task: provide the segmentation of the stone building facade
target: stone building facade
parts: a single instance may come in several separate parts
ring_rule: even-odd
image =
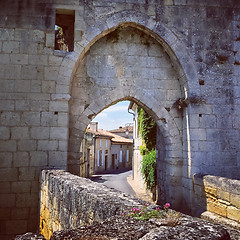
[[[158,125],[162,140],[159,144],[158,176],[160,200],[171,202],[176,209],[181,209],[189,212],[194,211],[198,199],[195,195],[192,182],[192,176],[198,173],[215,175],[230,178],[239,178],[240,160],[239,141],[240,125],[240,4],[238,0],[111,0],[70,0],[66,1],[60,0],[10,0],[0,2],[0,229],[1,239],[6,239],[15,234],[36,230],[38,223],[39,171],[44,168],[56,168],[65,169],[80,176],[81,142],[88,124],[100,111],[121,100],[131,100],[145,109],[154,119]],[[70,19],[69,25],[64,27],[70,52],[55,49],[55,24],[62,24],[61,18]]]

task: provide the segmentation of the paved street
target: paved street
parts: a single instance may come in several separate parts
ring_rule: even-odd
[[[96,182],[102,183],[108,187],[116,189],[130,195],[136,196],[135,192],[134,191],[127,181],[127,178],[130,174],[131,176],[132,171],[122,171],[118,170],[111,173],[104,174],[100,174],[92,176],[91,179],[92,180]]]

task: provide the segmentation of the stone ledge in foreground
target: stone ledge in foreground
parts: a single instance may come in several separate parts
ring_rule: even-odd
[[[181,224],[173,227],[169,226],[159,226],[158,221],[153,219],[148,221],[143,221],[128,217],[114,216],[105,221],[101,223],[96,223],[96,222],[89,226],[83,226],[77,229],[71,230],[56,231],[51,238],[51,240],[85,240],[89,239],[120,240],[135,240],[139,239],[144,240],[152,240],[150,239],[159,240],[174,239],[183,240],[181,239],[188,240],[231,240],[230,236],[228,232],[225,228],[220,225],[211,223],[207,221],[192,217],[183,215],[185,216],[180,218]]]

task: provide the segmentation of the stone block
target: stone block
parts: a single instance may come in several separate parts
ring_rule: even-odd
[[[51,100],[50,105],[49,107],[50,111],[57,112],[68,112],[68,101],[52,101]]]
[[[69,86],[68,85],[58,84],[56,86],[56,93],[59,94],[68,94],[69,92]]]
[[[9,64],[10,62],[10,54],[1,54],[0,63],[1,64]]]
[[[16,167],[24,167],[29,166],[30,159],[29,157],[29,153],[27,152],[19,152],[19,151],[13,154],[13,166]]]
[[[35,126],[39,126],[40,124],[40,113],[38,112],[25,112],[22,114],[21,123],[22,125]]]
[[[48,55],[39,55],[35,54],[35,55],[30,54],[29,57],[29,65],[48,65]]]
[[[32,32],[33,36],[33,42],[42,42],[43,43],[45,39],[45,32],[40,30],[33,30],[33,34]]]
[[[218,199],[221,199],[225,201],[230,202],[230,193],[221,189],[217,189],[217,195]]]
[[[227,218],[231,219],[240,223],[240,209],[230,206],[227,208]]]
[[[18,150],[21,151],[35,151],[37,148],[37,144],[36,140],[19,140],[18,143]]]
[[[29,80],[16,80],[15,83],[15,90],[16,92],[20,92],[21,94],[21,92],[25,93],[30,92],[31,86],[31,81]]]
[[[0,139],[2,140],[6,140],[10,138],[10,128],[5,127],[1,127],[0,125]]]
[[[11,189],[11,187],[10,182],[0,182],[0,193],[10,193]]]
[[[201,128],[199,129],[192,129],[190,130],[190,134],[191,136],[190,135],[191,140],[207,140],[206,137],[206,130]]]
[[[5,207],[10,207],[10,208],[15,206],[15,196],[16,198],[15,194],[11,194],[13,193],[9,194],[0,194],[0,206],[4,208]]]
[[[31,207],[37,207],[38,205],[38,193],[21,193],[16,195],[16,207],[24,207],[22,208]]]
[[[44,68],[44,79],[49,81],[50,80],[57,80],[58,75],[59,67],[48,67],[50,66]]]
[[[37,79],[38,71],[38,70],[37,66],[34,66],[28,65],[26,66],[22,66],[22,79],[31,80]]]
[[[215,213],[224,217],[228,216],[227,215],[227,207],[225,205],[218,203],[212,201],[208,199],[207,202],[207,210],[211,212]]]
[[[9,220],[11,217],[11,209],[9,208],[2,208],[1,206],[0,211],[0,220]]]
[[[19,65],[6,65],[5,68],[5,78],[8,79],[14,79],[12,80],[20,79],[21,77],[21,66]]]
[[[55,93],[56,91],[56,82],[54,81],[42,81],[42,92],[45,93]]]
[[[240,195],[236,194],[230,193],[230,200],[231,204],[239,209],[240,209]]]
[[[63,127],[68,127],[69,121],[69,117],[68,113],[59,113],[58,116],[58,126]]]
[[[29,218],[29,214],[30,210],[29,208],[14,208],[12,209],[11,210],[11,219],[20,220],[27,220]]]
[[[12,153],[8,152],[0,152],[0,168],[4,168],[7,167],[7,168],[12,166]]]
[[[0,40],[6,40],[8,41],[13,40],[15,39],[14,34],[14,29],[0,28]]]
[[[29,99],[32,100],[36,101],[41,100],[46,101],[50,100],[50,94],[38,93],[29,93],[28,96]]]
[[[17,168],[0,168],[0,182],[2,182],[9,181],[9,182],[13,181],[17,181],[18,177],[18,173]]]
[[[67,140],[68,138],[68,128],[66,127],[51,127],[50,130],[50,139],[61,140]]]
[[[68,150],[68,141],[59,141],[59,151],[67,152]]]
[[[53,112],[42,112],[41,115],[41,126],[49,126],[53,127],[57,126],[58,115]]]
[[[19,181],[17,182],[12,182],[11,185],[11,189],[12,193],[30,193],[30,189],[31,183],[30,181]]]
[[[30,101],[28,100],[19,100],[17,101],[16,101],[15,105],[15,109],[18,111],[29,111],[30,109]],[[26,91],[25,89],[22,91]],[[25,88],[28,89],[28,88],[29,87]],[[19,81],[18,83],[20,83]],[[28,83],[27,84],[28,86]]]
[[[31,152],[30,155],[31,160],[30,161],[30,166],[47,166],[48,160],[48,156],[46,152],[43,152],[37,151],[35,152]]]
[[[28,55],[26,54],[11,54],[10,57],[11,64],[21,64],[23,65],[28,64]]]
[[[7,140],[3,141],[5,140],[0,140],[0,151],[3,152],[7,151],[10,152],[15,152],[17,149],[16,141],[14,140]]]
[[[20,42],[16,41],[5,41],[4,40],[2,49],[4,53],[19,53],[20,51]]]
[[[14,139],[29,139],[29,131],[28,127],[12,127],[11,130],[11,138]]]
[[[14,234],[14,235],[18,234],[22,234],[27,232],[28,231],[27,224],[27,220],[10,220],[6,222],[6,232],[9,234]]]
[[[31,193],[39,193],[39,188],[40,186],[39,181],[32,181],[31,184]]]
[[[54,151],[58,149],[58,141],[50,140],[40,140],[38,141],[38,145],[37,149],[41,151]]]
[[[41,140],[44,139],[48,139],[50,134],[50,132],[49,127],[32,127],[30,131],[31,138],[34,139],[40,140],[41,138]]]
[[[206,186],[204,186],[204,192],[205,190],[206,194],[211,195],[215,198],[217,198],[217,189],[215,188],[210,187]]]
[[[33,92],[40,93],[41,91],[41,82],[37,80],[31,80],[31,92]]]
[[[55,34],[53,33],[46,33],[46,40],[45,41],[46,47],[53,48],[54,48],[55,40]]]
[[[49,166],[56,167],[62,167],[67,166],[67,152],[54,151],[50,151],[52,152],[49,152]]]
[[[52,55],[54,56],[49,56],[49,64],[52,65],[60,66],[63,60],[63,57],[57,56]]]
[[[20,167],[19,170],[19,180],[22,181],[31,181],[37,179],[38,175],[37,177],[36,169],[33,167]]]

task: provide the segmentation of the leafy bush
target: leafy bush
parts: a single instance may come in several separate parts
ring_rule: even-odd
[[[156,136],[157,126],[155,122],[150,115],[141,108],[138,108],[138,128],[145,145],[148,150],[152,150],[156,148]]]
[[[156,150],[153,150],[144,155],[143,156],[141,167],[141,172],[143,176],[144,181],[145,181],[147,189],[152,190],[156,185],[157,184],[156,179],[157,179],[156,174]]]

